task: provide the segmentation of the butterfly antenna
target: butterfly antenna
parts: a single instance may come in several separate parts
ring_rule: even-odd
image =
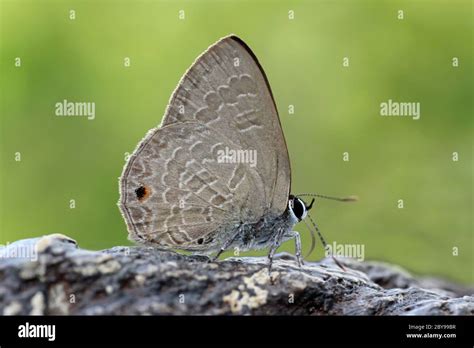
[[[304,193],[302,194],[298,194],[295,196],[300,197],[308,196],[313,197],[317,197],[325,199],[340,201],[345,202],[351,202],[358,201],[358,196],[350,195],[352,196],[345,197],[339,198],[341,197],[336,197],[318,194],[308,193]]]
[[[306,220],[303,220],[307,228],[310,232],[311,236],[311,246],[310,250],[307,254],[305,258],[308,258],[311,254],[315,248],[316,242],[316,238],[313,230],[309,225]]]
[[[324,249],[325,250],[327,251],[328,250],[328,246],[326,242],[319,229],[308,213],[307,216],[311,222],[319,237],[323,245]],[[346,271],[345,267],[336,259],[332,253],[331,252],[331,256],[335,263],[344,271]]]

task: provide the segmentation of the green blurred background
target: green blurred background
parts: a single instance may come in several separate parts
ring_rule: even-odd
[[[358,194],[361,202],[349,204],[320,200],[312,213],[329,242],[365,245],[366,258],[395,262],[419,274],[439,275],[465,283],[473,283],[473,208],[472,1],[99,1],[1,1],[1,158],[0,243],[51,233],[64,233],[76,239],[82,247],[96,249],[128,244],[125,224],[118,210],[118,179],[125,161],[125,152],[131,152],[149,129],[159,124],[169,98],[181,76],[197,56],[220,37],[233,32],[244,39],[255,52],[266,71],[275,96],[291,157],[294,193],[311,192],[333,195]],[[421,103],[421,119],[379,116],[379,104],[389,100]],[[55,104],[63,100],[96,102],[96,118],[55,116]],[[309,249],[310,237],[302,224],[295,229],[302,232],[305,251]],[[320,247],[309,259],[319,259],[324,254]],[[281,250],[293,251],[293,242],[287,242]],[[350,57],[350,67],[342,67],[343,57]],[[452,57],[459,57],[459,67],[452,67]],[[404,209],[397,209],[397,199],[404,199]],[[459,162],[452,161],[452,152],[459,152]],[[15,57],[21,57],[22,67],[15,67]],[[124,67],[124,57],[130,57],[131,67]],[[347,151],[351,160],[344,163],[342,154]],[[76,10],[76,20],[69,19],[70,10]],[[179,10],[185,10],[185,20],[178,19]],[[398,10],[404,10],[404,20],[397,19]],[[293,115],[288,114],[289,103],[296,107]],[[290,9],[296,14],[292,21],[287,17]],[[70,209],[71,198],[77,203],[75,209]],[[15,161],[16,152],[21,152],[21,161]],[[452,255],[456,246],[460,254]]]

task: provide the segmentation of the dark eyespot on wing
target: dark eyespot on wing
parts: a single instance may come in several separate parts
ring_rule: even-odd
[[[139,201],[141,202],[145,200],[150,194],[150,190],[151,191],[148,187],[143,186],[139,186],[135,191],[136,196]]]

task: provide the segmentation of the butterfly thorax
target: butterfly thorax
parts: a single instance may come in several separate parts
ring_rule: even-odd
[[[293,237],[289,234],[298,220],[290,210],[286,209],[282,215],[278,216],[266,215],[261,220],[256,223],[245,223],[238,226],[225,234],[232,235],[236,233],[236,237],[229,249],[234,249],[242,251],[268,248],[277,242],[279,244]]]

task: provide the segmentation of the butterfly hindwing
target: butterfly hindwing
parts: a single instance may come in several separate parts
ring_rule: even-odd
[[[200,250],[209,247],[197,241],[220,229],[228,229],[240,221],[243,217],[249,221],[258,219],[263,213],[263,208],[246,209],[250,202],[255,201],[264,195],[263,184],[254,169],[246,170],[241,163],[219,163],[217,154],[220,149],[234,145],[226,138],[204,125],[193,122],[186,122],[180,124],[164,126],[150,132],[129,160],[121,180],[121,208],[126,218],[132,239],[147,244],[153,244],[190,250]],[[173,231],[177,230],[182,238],[173,238]],[[181,240],[175,245],[165,245],[174,240]]]

